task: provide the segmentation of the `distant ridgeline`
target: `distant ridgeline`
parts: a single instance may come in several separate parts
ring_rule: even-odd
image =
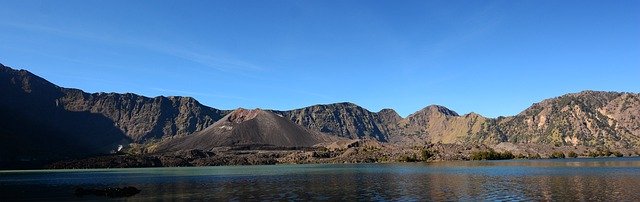
[[[25,70],[15,70],[0,64],[0,90],[4,98],[0,100],[0,168],[26,167],[64,159],[78,158],[115,152],[131,143],[160,142],[157,149],[168,150],[254,144],[281,146],[312,146],[319,143],[350,139],[366,139],[400,145],[410,145],[431,143],[496,145],[503,142],[561,146],[570,145],[603,148],[637,148],[640,144],[640,94],[613,92],[585,91],[548,99],[532,105],[516,116],[489,118],[473,113],[461,115],[443,106],[431,105],[402,119],[392,108],[373,112],[352,103],[339,103],[313,106],[286,111],[262,110],[222,110],[202,105],[193,98],[176,96],[151,98],[129,93],[125,94],[109,93],[87,93],[80,90],[60,87]]]

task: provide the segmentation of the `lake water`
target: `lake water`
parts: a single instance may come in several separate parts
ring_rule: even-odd
[[[99,169],[77,170],[5,171],[0,171],[0,201],[28,200],[43,201],[66,200],[92,200],[109,199],[95,196],[75,197],[73,187],[96,188],[134,186],[142,190],[140,194],[120,200],[161,200],[165,199],[178,200],[198,199],[203,200],[348,200],[385,201],[464,200],[530,200],[633,201],[640,200],[640,158],[601,158],[595,159],[523,160],[422,163],[402,164],[355,164],[309,165],[240,166],[171,168]]]

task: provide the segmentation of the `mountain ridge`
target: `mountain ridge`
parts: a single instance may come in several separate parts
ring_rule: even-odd
[[[598,147],[618,147],[631,148],[640,146],[640,94],[636,93],[585,90],[577,93],[570,93],[536,102],[515,116],[488,118],[473,112],[462,115],[441,105],[429,105],[403,118],[395,110],[386,108],[375,113],[350,101],[328,104],[318,104],[290,110],[259,110],[271,114],[271,118],[262,118],[259,122],[287,120],[307,131],[351,139],[370,139],[387,143],[409,145],[423,145],[429,143],[462,144],[485,144],[494,145],[500,143],[562,145]],[[79,89],[60,87],[26,70],[15,70],[0,63],[0,90],[12,99],[0,99],[0,140],[5,143],[0,162],[14,162],[20,159],[39,159],[50,150],[54,151],[49,159],[74,157],[73,152],[92,154],[109,152],[129,143],[143,143],[153,140],[176,139],[200,133],[229,115],[234,110],[222,110],[206,106],[191,97],[173,96],[147,97],[131,93],[87,93]],[[50,141],[40,141],[44,134],[49,134]],[[66,145],[64,150],[48,144]],[[38,144],[25,146],[31,140]],[[33,153],[39,155],[17,155]],[[254,131],[249,133],[263,135]]]

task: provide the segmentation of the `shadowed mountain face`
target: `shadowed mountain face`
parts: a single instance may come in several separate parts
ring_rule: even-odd
[[[172,139],[158,146],[158,151],[175,150],[198,149],[211,149],[222,146],[253,145],[268,145],[290,147],[308,147],[329,140],[336,139],[316,132],[311,132],[274,113],[257,109],[253,110],[237,109],[204,130],[195,134],[179,138]]]
[[[34,166],[54,160],[69,158],[80,157],[98,153],[107,153],[116,148],[118,144],[128,143],[129,138],[117,128],[113,126],[111,120],[101,115],[87,112],[74,112],[65,110],[58,101],[65,96],[63,89],[43,79],[23,70],[16,70],[0,65],[0,90],[5,98],[0,100],[0,166],[5,168]]]
[[[226,112],[204,106],[192,98],[180,97],[163,97],[149,98],[132,94],[99,93],[89,94],[76,89],[61,88],[25,70],[15,70],[0,64],[0,90],[7,99],[0,99],[0,167],[5,167],[23,164],[28,165],[66,158],[72,158],[101,153],[108,153],[117,149],[117,145],[143,141],[147,139],[189,134],[204,129],[223,116]]]

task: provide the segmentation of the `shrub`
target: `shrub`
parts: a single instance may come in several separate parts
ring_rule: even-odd
[[[507,151],[503,152],[504,153],[497,152],[492,149],[487,150],[489,151],[478,151],[472,152],[470,156],[471,160],[497,160],[512,159],[515,157],[511,152]]]
[[[568,153],[568,157],[573,158],[577,158],[578,156],[578,154],[573,151],[571,151]]]
[[[552,159],[561,158],[565,158],[565,154],[563,152],[559,151],[556,151],[552,153],[552,154],[548,157]]]
[[[434,153],[429,150],[425,149],[424,148],[421,152],[423,161],[424,160],[427,160],[435,155],[434,154]]]
[[[612,155],[615,155],[617,157],[623,157],[623,154],[621,152],[617,151],[616,151],[612,153],[614,154]]]
[[[513,159],[515,156],[509,151],[505,151],[505,152],[498,154],[500,155],[499,158],[502,159]]]
[[[529,154],[527,158],[530,159],[539,159],[542,157],[537,153],[535,154]]]
[[[404,156],[400,157],[399,161],[404,162],[417,162],[418,160],[415,154],[414,154],[410,156]]]

